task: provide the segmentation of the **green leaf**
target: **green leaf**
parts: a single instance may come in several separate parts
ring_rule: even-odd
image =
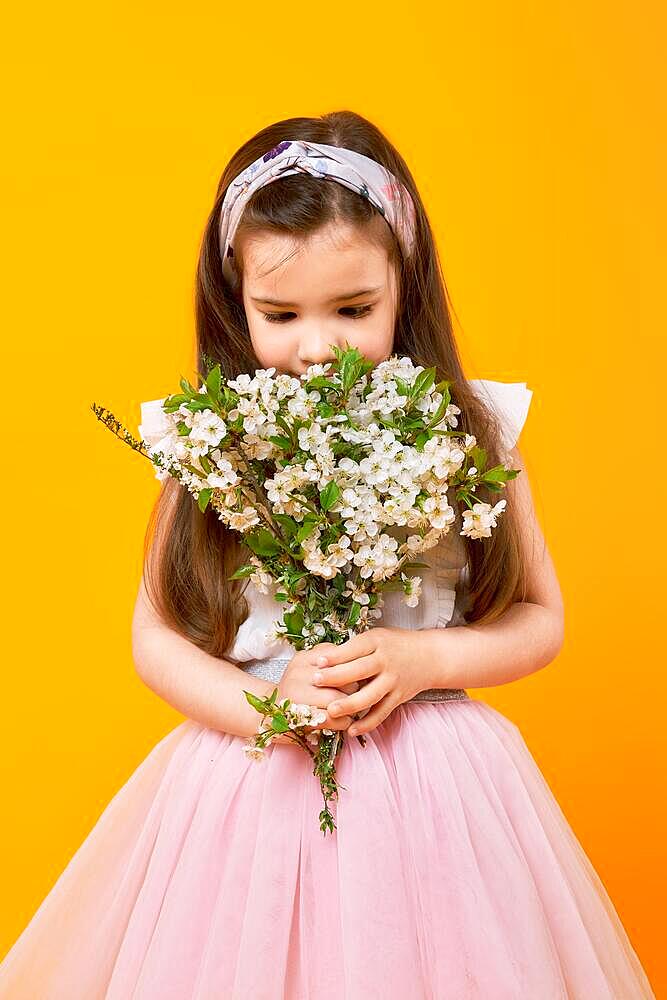
[[[293,428],[285,418],[279,414],[276,414],[275,419],[275,423],[285,432],[285,436],[289,438],[292,433]]]
[[[443,396],[443,398],[435,414],[430,419],[429,426],[433,427],[438,425],[443,419],[447,409],[451,401],[451,396],[449,390],[449,382],[441,382],[436,387],[436,391],[441,392]]]
[[[368,361],[365,360],[360,362],[360,369],[358,377],[359,378],[369,373],[374,367],[374,363],[368,360]]]
[[[290,634],[301,636],[304,625],[304,620],[303,609],[298,605],[293,611],[285,613],[283,617],[283,621]]]
[[[476,445],[470,450],[470,455],[472,463],[478,470],[483,470],[486,463],[487,453],[482,447]]]
[[[288,594],[284,592],[279,592],[274,595],[274,600],[280,603],[283,603],[288,600]]]
[[[358,380],[363,372],[367,370],[367,363],[362,354],[355,348],[348,347],[340,356],[339,361],[340,376],[342,383],[343,394],[347,395],[352,387]]]
[[[457,491],[456,496],[457,500],[462,501],[471,510],[477,499],[474,494],[464,489]]]
[[[330,389],[339,392],[341,388],[339,384],[324,376],[316,376],[306,384],[306,389],[309,391],[323,389]]]
[[[280,715],[275,715],[277,716],[273,716],[271,720],[272,728],[278,732],[283,733],[289,731],[290,727],[287,721]]]
[[[335,505],[340,496],[341,491],[338,485],[332,480],[324,489],[320,494],[320,504],[323,510],[327,512]]]
[[[507,474],[509,470],[505,470],[504,465],[498,465],[489,470],[486,471],[483,476],[483,480],[485,483],[505,481]]]
[[[290,642],[296,649],[300,651],[305,648],[305,638],[300,634],[281,633],[281,638],[285,640]]]
[[[416,377],[412,385],[410,393],[411,399],[416,402],[424,396],[435,382],[436,372],[436,368],[434,367],[421,372]]]
[[[292,518],[287,515],[277,513],[273,515],[274,519],[281,527],[285,536],[288,540],[294,537],[298,532],[300,525]]]
[[[200,491],[198,495],[197,502],[199,508],[202,513],[206,510],[213,492],[213,488],[208,488]]]
[[[277,555],[281,550],[281,546],[279,542],[269,530],[263,528],[245,535],[243,539],[244,543],[256,554],[260,556],[270,556]]]
[[[209,373],[206,379],[206,383],[207,388],[213,395],[216,399],[219,397],[221,380],[221,371],[220,366],[218,363]]]
[[[292,446],[292,441],[287,436],[274,435],[269,438],[270,442],[274,444],[284,450],[289,450]]]
[[[235,571],[235,573],[230,576],[229,580],[243,579],[248,577],[257,571],[257,567],[253,565],[249,564],[245,564]]]
[[[267,698],[268,702],[275,705],[278,693],[278,687],[275,687],[268,699]],[[287,700],[289,704],[289,699],[287,699]]]
[[[356,601],[352,604],[348,618],[348,624],[351,628],[356,624],[359,619],[361,611],[361,605]]]
[[[252,693],[247,691],[244,691],[245,696],[250,705],[262,714],[266,714],[265,708],[264,701]]]
[[[309,537],[318,521],[318,519],[312,515],[308,515],[304,519],[302,526],[299,529],[294,539],[300,544],[308,537]]]
[[[178,409],[181,404],[189,401],[189,396],[181,394],[175,394],[166,398],[163,403],[163,409],[167,412],[173,412]]]

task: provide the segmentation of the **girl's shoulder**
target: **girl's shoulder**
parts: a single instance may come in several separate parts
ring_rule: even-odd
[[[503,444],[508,451],[514,447],[518,439],[527,417],[533,394],[533,390],[527,387],[527,382],[509,382],[487,379],[469,379],[468,383],[480,400],[487,405],[490,405],[499,417],[503,434]]]

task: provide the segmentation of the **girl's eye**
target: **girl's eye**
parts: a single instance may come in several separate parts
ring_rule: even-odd
[[[358,307],[344,307],[339,311],[344,314],[350,314],[346,318],[358,319],[370,313],[373,307],[371,304]],[[296,314],[285,312],[283,313],[263,313],[264,318],[269,322],[283,323],[288,321]]]
[[[286,321],[295,314],[289,313],[263,313],[264,317],[267,321],[272,322],[276,322],[278,323]]]
[[[349,318],[356,319],[361,318],[361,317],[370,313],[373,307],[370,305],[365,305],[358,307],[346,307],[341,310],[341,312],[347,311],[353,314],[349,316]]]

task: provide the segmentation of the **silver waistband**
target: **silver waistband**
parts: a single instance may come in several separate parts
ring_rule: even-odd
[[[256,660],[239,665],[244,671],[255,676],[277,683],[281,678],[291,658],[287,657],[280,657],[261,660]],[[464,700],[470,698],[464,688],[435,688],[422,691],[412,697],[409,701],[425,701],[434,702],[448,700]]]

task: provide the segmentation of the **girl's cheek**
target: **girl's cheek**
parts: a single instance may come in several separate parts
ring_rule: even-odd
[[[362,338],[354,345],[368,358],[376,364],[385,360],[391,355],[393,348],[393,336],[387,334],[383,332],[378,333]]]
[[[251,337],[255,354],[262,367],[266,368],[275,367],[279,370],[285,370],[291,359],[292,353],[290,349],[289,338],[285,337],[279,339],[266,336],[256,335]]]

